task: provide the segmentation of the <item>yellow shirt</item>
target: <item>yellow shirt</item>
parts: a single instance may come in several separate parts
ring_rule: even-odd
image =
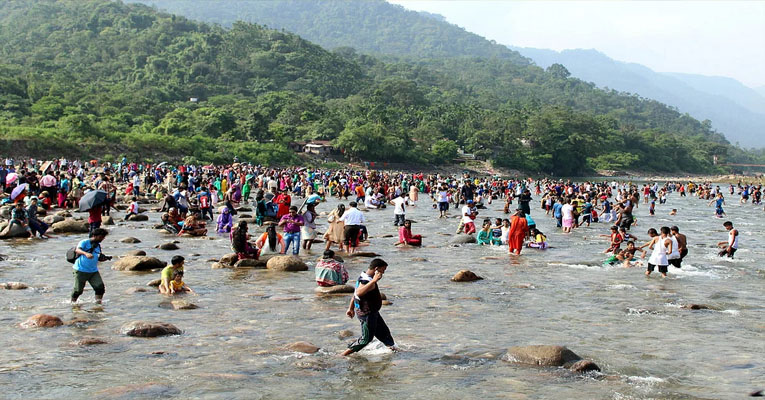
[[[175,291],[180,291],[185,285],[185,284],[182,280],[180,283],[174,280],[172,280],[171,282],[170,280],[171,288]]]

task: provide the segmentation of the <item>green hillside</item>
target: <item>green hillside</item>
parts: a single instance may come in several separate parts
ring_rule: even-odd
[[[211,162],[228,162],[235,156],[258,163],[288,163],[296,161],[286,144],[292,140],[330,139],[351,158],[371,161],[450,162],[460,148],[492,160],[496,165],[558,175],[584,174],[595,168],[712,172],[711,155],[742,154],[704,124],[656,102],[600,90],[567,76],[565,68],[553,66],[546,71],[503,58],[458,57],[418,61],[384,62],[343,47],[329,52],[290,33],[239,22],[227,29],[161,13],[146,6],[99,0],[11,0],[0,3],[0,135],[11,152],[89,157],[126,154],[147,159],[171,158]]]

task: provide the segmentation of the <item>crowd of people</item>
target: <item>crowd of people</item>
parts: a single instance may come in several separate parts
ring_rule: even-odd
[[[640,246],[631,231],[638,223],[633,211],[642,203],[649,206],[649,215],[655,215],[656,203],[665,204],[669,194],[697,196],[715,205],[715,215],[723,217],[724,191],[711,183],[677,182],[638,184],[627,182],[577,182],[547,179],[506,179],[498,177],[478,177],[346,169],[273,168],[236,162],[230,165],[176,165],[129,162],[124,157],[118,164],[59,159],[45,162],[7,159],[0,169],[0,188],[4,194],[2,202],[9,205],[8,222],[0,237],[8,234],[18,224],[30,238],[47,238],[48,225],[37,217],[39,210],[76,208],[90,191],[103,191],[103,200],[88,209],[89,238],[79,242],[74,250],[75,283],[70,300],[76,302],[87,282],[93,287],[98,303],[106,292],[97,268],[98,262],[110,259],[102,253],[100,244],[109,233],[101,227],[102,217],[110,215],[112,208],[126,206],[126,221],[134,220],[142,214],[141,204],[157,202],[164,230],[176,235],[205,236],[211,232],[228,236],[237,260],[256,259],[277,253],[298,256],[319,240],[316,207],[330,196],[342,201],[326,215],[323,256],[316,262],[315,277],[318,287],[345,285],[349,279],[348,271],[333,249],[352,255],[368,242],[365,211],[392,208],[392,224],[399,231],[396,246],[422,247],[424,235],[414,233],[406,210],[422,205],[420,197],[430,198],[435,218],[448,218],[451,207],[459,210],[457,233],[473,236],[480,246],[505,246],[514,258],[525,248],[543,251],[552,247],[532,217],[532,203],[539,202],[539,216],[553,219],[560,232],[567,235],[586,225],[604,223],[608,242],[605,264],[629,266],[640,264],[650,250],[644,274],[649,275],[656,269],[666,278],[669,265],[679,269],[688,253],[687,237],[676,226],[647,229],[649,240]],[[347,315],[359,317],[364,334],[347,352],[359,351],[374,337],[393,347],[393,339],[379,312],[381,298],[376,285],[388,267],[385,261],[376,258],[357,280]],[[183,282],[184,258],[176,255],[162,272],[159,292],[169,295],[193,291]],[[763,186],[741,183],[727,187],[731,196],[738,190],[742,203],[761,204]],[[729,221],[723,224],[729,235],[728,240],[719,243],[721,256],[733,257],[739,245],[739,233]],[[479,230],[475,224],[481,213],[494,201],[503,203],[504,217],[484,218]],[[263,227],[263,234],[250,236],[251,226]],[[242,215],[251,205],[254,215]]]

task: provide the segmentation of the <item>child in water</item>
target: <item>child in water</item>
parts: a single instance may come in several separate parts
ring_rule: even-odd
[[[611,253],[618,254],[622,242],[623,242],[624,238],[619,232],[618,227],[614,225],[610,228],[612,233],[609,235],[610,241],[610,247],[603,252],[605,253]]]
[[[184,272],[182,270],[174,271],[173,279],[170,283],[173,290],[175,294],[182,293],[193,293],[193,290],[184,283],[182,279],[183,279]]]
[[[543,250],[547,249],[548,245],[546,240],[546,236],[540,231],[535,228],[530,230],[531,237],[531,241],[526,245],[531,248],[535,248]]]

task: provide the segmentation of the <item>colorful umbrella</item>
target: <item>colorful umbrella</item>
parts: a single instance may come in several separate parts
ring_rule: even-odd
[[[18,179],[18,175],[15,173],[8,173],[6,177],[6,184],[9,185],[16,181]]]

